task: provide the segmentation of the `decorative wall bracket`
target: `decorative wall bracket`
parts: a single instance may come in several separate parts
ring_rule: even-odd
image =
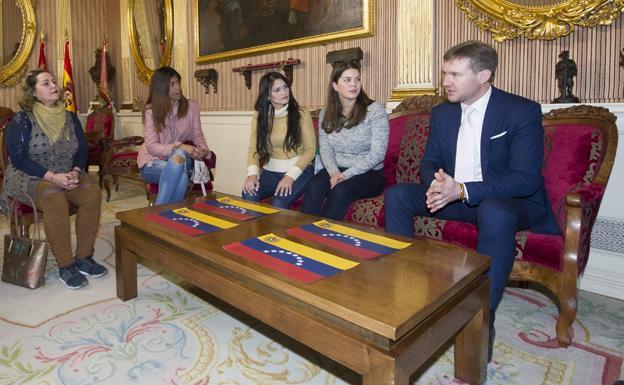
[[[331,51],[326,54],[326,62],[331,64],[333,69],[337,63],[342,62],[348,63],[349,62],[356,62],[361,69],[361,61],[363,58],[363,51],[359,46],[354,48],[344,49],[343,50]]]
[[[207,95],[209,92],[209,88],[212,84],[213,88],[213,93],[217,94],[218,88],[218,72],[214,69],[203,69],[195,71],[194,76],[200,83],[204,88]]]
[[[292,86],[293,79],[292,72],[293,66],[301,63],[300,59],[289,58],[289,59],[281,61],[259,64],[251,64],[244,66],[240,67],[236,67],[231,70],[234,72],[241,72],[244,76],[246,87],[250,90],[252,84],[251,75],[253,71],[269,69],[276,68],[281,68],[291,84]]]

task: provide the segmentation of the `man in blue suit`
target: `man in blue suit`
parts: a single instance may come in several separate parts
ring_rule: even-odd
[[[494,315],[515,260],[515,232],[526,229],[545,234],[560,234],[549,204],[541,174],[543,158],[543,133],[540,104],[491,86],[498,62],[497,52],[489,45],[478,41],[468,41],[448,49],[443,58],[442,79],[448,102],[435,107],[430,115],[430,134],[420,168],[423,184],[397,184],[385,193],[385,231],[399,235],[414,236],[413,216],[428,216],[471,223],[478,227],[477,252],[491,257],[491,266],[488,274],[491,279],[490,331],[489,360],[491,356],[494,336]]]

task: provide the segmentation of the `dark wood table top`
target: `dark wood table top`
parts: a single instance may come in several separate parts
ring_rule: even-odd
[[[181,204],[136,209],[117,213],[117,217],[123,225],[187,253],[244,277],[255,284],[263,285],[315,308],[389,339],[395,341],[435,312],[441,305],[459,293],[489,268],[489,258],[473,251],[437,241],[390,236],[395,239],[413,243],[409,247],[373,260],[360,259],[341,251],[289,235],[284,230],[314,222],[320,218],[288,210],[246,221],[238,221],[211,213],[210,215],[241,224],[234,228],[193,237],[166,228],[145,219],[145,215],[190,205],[189,201]],[[224,245],[252,238],[269,233],[361,263],[356,267],[309,284],[301,283],[224,250]],[[391,236],[384,233],[352,224],[347,225],[380,235]],[[211,199],[227,195],[213,194],[204,199]]]

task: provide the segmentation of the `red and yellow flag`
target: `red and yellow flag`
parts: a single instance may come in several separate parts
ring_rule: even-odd
[[[72,68],[70,59],[69,48],[69,39],[66,39],[65,47],[64,60],[63,83],[63,87],[65,102],[65,109],[72,112],[77,112],[74,87]]]

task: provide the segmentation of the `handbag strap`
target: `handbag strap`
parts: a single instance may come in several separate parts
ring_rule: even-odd
[[[34,222],[36,229],[36,240],[41,240],[39,224],[38,212],[35,204],[33,200],[27,193],[23,193],[20,197],[25,197],[31,204],[33,210],[35,222]],[[9,218],[14,215],[15,224],[18,225],[18,214],[16,208],[17,203],[19,199],[13,198],[12,205],[11,203],[9,214]]]

